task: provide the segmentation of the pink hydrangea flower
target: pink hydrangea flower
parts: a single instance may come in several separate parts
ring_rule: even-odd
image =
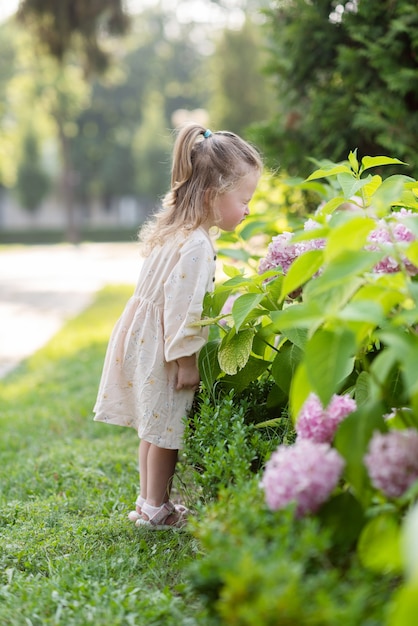
[[[299,438],[304,439],[309,439],[318,443],[331,442],[338,426],[349,414],[357,409],[356,402],[347,395],[340,395],[334,394],[327,408],[323,407],[320,400],[316,394],[311,393],[303,405],[296,421],[296,432]]]
[[[385,434],[379,432],[375,432],[369,443],[368,451],[364,458],[364,462],[368,471],[373,486],[381,491],[388,497],[400,497],[418,478],[418,431],[412,428],[403,430],[392,430]]]
[[[365,248],[372,251],[384,249],[388,251],[388,255],[375,265],[373,271],[377,273],[393,273],[399,271],[399,262],[390,253],[396,243],[403,244],[408,244],[416,239],[414,234],[402,221],[403,218],[410,217],[417,217],[417,214],[405,209],[401,209],[391,215],[391,221],[387,221],[382,219],[377,222],[377,227],[369,234],[368,241],[370,242]],[[405,266],[407,273],[412,276],[418,274],[418,268],[402,255],[402,262]]]
[[[289,232],[284,232],[274,237],[268,247],[266,257],[260,261],[258,273],[261,274],[270,269],[281,267],[284,274],[287,273],[292,263],[301,255],[305,252],[316,249],[323,249],[326,243],[325,239],[320,238],[292,243],[293,233]],[[304,225],[304,231],[311,231],[320,226],[318,223],[309,218]]]
[[[260,261],[259,268],[259,275],[270,269],[274,269],[281,266],[283,273],[286,274],[290,266],[297,257],[297,250],[295,245],[291,243],[293,234],[289,232],[285,232],[273,237],[271,242],[268,247],[266,257]]]
[[[336,450],[326,443],[318,443],[308,440],[299,440],[293,446],[280,445],[267,462],[261,485],[265,492],[266,503],[271,510],[277,510],[287,507],[291,502],[296,502],[296,513],[298,517],[315,512],[327,499],[336,486],[341,476],[345,463],[343,459]]]

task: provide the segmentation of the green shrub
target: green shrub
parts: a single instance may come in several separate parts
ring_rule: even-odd
[[[281,512],[271,512],[264,504],[257,476],[238,486],[222,490],[217,501],[206,508],[201,522],[195,524],[195,533],[203,551],[203,557],[192,564],[188,571],[192,587],[206,605],[213,625],[250,626],[329,626],[340,624],[347,626],[381,626],[386,615],[388,595],[395,581],[393,577],[376,575],[366,571],[358,563],[356,556],[347,555],[343,566],[333,563],[333,543],[329,533],[313,518],[294,519],[292,508]]]
[[[184,457],[192,469],[192,481],[198,486],[203,502],[215,497],[218,492],[232,483],[240,485],[246,482],[250,474],[259,469],[271,453],[283,439],[293,435],[293,426],[286,415],[277,418],[272,426],[264,425],[263,420],[270,421],[271,415],[266,405],[265,398],[270,384],[257,381],[240,394],[234,394],[233,390],[226,393],[219,393],[215,398],[205,388],[199,393],[186,425]]]

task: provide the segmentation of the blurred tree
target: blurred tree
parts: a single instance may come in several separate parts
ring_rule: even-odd
[[[271,83],[263,73],[263,66],[266,62],[263,39],[260,27],[247,18],[241,28],[233,30],[227,29],[223,30],[209,63],[213,94],[209,106],[216,127],[231,130],[239,134],[245,134],[247,127],[251,124],[269,119],[273,113],[273,92]]]
[[[129,24],[129,19],[123,8],[123,0],[55,0],[21,0],[18,13],[18,19],[32,32],[43,47],[53,56],[62,62],[65,55],[74,50],[78,51],[79,57],[86,71],[103,71],[109,64],[109,53],[105,48],[106,35],[121,35],[126,32]]]
[[[57,135],[61,150],[63,172],[62,179],[62,189],[67,218],[67,240],[76,242],[79,238],[78,227],[75,217],[74,192],[76,181],[71,148],[72,137],[78,131],[74,123],[74,92],[70,94],[71,88],[65,78],[69,60],[74,64],[74,55],[86,74],[90,75],[94,72],[103,72],[109,65],[110,53],[106,48],[110,36],[123,34],[127,31],[129,20],[123,9],[123,0],[91,0],[87,3],[83,0],[21,0],[18,13],[18,18],[34,37],[37,51],[42,53],[46,52],[61,64],[61,70],[54,85],[56,93],[50,111],[57,125]]]
[[[0,187],[8,187],[12,186],[15,180],[17,157],[17,143],[15,140],[15,136],[13,120],[13,111],[10,106],[7,93],[9,83],[13,76],[15,71],[15,48],[16,30],[5,24],[1,24],[0,27],[0,134]]]
[[[78,241],[78,225],[76,217],[74,199],[75,173],[71,155],[71,143],[78,131],[75,121],[82,110],[88,106],[90,94],[90,85],[86,82],[82,69],[78,66],[70,63],[60,64],[52,56],[42,55],[35,57],[31,46],[32,40],[29,35],[20,32],[16,42],[16,71],[8,86],[9,100],[12,104],[16,125],[25,128],[32,122],[31,126],[38,136],[54,138],[59,148],[61,161],[59,169],[56,162],[50,161],[50,165],[61,178],[61,196],[67,219],[67,229],[66,238],[70,241]]]
[[[26,132],[23,147],[23,156],[18,167],[16,189],[17,195],[22,207],[32,212],[36,211],[49,190],[50,186],[50,179],[42,167],[40,160],[38,141],[34,133],[31,129]]]
[[[136,195],[143,205],[151,206],[165,192],[168,184],[172,126],[176,110],[210,109],[210,120],[217,126],[243,128],[249,123],[266,118],[265,107],[270,101],[265,95],[266,81],[261,77],[256,25],[246,23],[242,32],[227,31],[233,49],[230,55],[221,35],[227,17],[234,15],[243,20],[246,8],[255,14],[266,0],[205,0],[207,5],[219,4],[224,18],[206,24],[192,17],[186,19],[179,9],[186,4],[195,9],[192,0],[181,0],[167,8],[167,3],[160,1],[132,18],[129,31],[121,38],[111,38],[105,21],[104,30],[97,29],[97,43],[107,53],[112,52],[112,61],[105,72],[89,74],[87,81],[81,61],[85,66],[87,24],[78,32],[75,26],[83,11],[107,5],[105,0],[88,3],[27,0],[21,3],[20,16],[30,28],[20,36],[17,72],[8,86],[8,115],[12,117],[16,133],[22,133],[30,118],[35,119],[34,133],[44,140],[52,174],[62,173],[61,198],[68,217],[67,238],[77,240],[76,205],[81,204],[87,213],[89,204],[93,199],[108,205],[122,195]],[[71,19],[67,34],[60,44],[55,33],[50,35],[52,44],[40,41],[43,31],[67,16],[69,10]],[[215,39],[219,39],[221,49],[214,64],[215,80],[211,80],[207,62]],[[213,91],[226,89],[227,97],[212,98]],[[19,148],[23,139],[15,137],[15,142]],[[42,53],[38,50],[50,50],[54,55]],[[54,152],[56,144],[60,149],[59,153]]]
[[[145,201],[147,208],[151,209],[156,206],[158,199],[168,188],[170,180],[170,167],[171,137],[165,124],[164,99],[160,92],[149,93],[149,99],[144,109],[144,119],[135,136],[133,148],[135,152],[137,169],[136,182],[137,192]]]
[[[77,120],[78,132],[72,142],[72,160],[77,170],[77,184],[75,191],[79,200],[87,207],[91,198],[99,198],[109,205],[112,200],[123,195],[136,195],[145,207],[153,205],[158,197],[165,192],[168,182],[171,117],[178,108],[193,109],[203,105],[207,99],[207,86],[201,74],[202,58],[190,35],[190,25],[179,24],[174,13],[157,6],[141,13],[132,22],[132,32],[123,40],[118,53],[118,64],[103,76],[96,77],[92,84],[91,102],[89,108],[81,112]]]
[[[345,158],[349,150],[357,147],[360,155],[388,154],[406,161],[415,171],[418,166],[418,16],[416,0],[369,0],[365,2],[354,0],[345,1],[329,0],[279,0],[266,12],[271,40],[271,55],[268,70],[277,82],[276,112],[271,122],[258,126],[257,135],[273,163],[303,175],[310,169],[306,156],[336,160]]]

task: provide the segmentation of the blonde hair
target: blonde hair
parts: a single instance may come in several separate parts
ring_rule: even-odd
[[[180,230],[187,231],[194,230],[207,221],[216,224],[217,219],[213,207],[215,198],[220,194],[232,190],[251,168],[261,172],[263,166],[259,152],[254,147],[232,132],[222,131],[212,132],[195,123],[190,123],[179,130],[173,150],[171,177],[171,188],[163,199],[161,209],[141,228],[139,235],[144,254],[148,254],[155,246],[160,245]]]

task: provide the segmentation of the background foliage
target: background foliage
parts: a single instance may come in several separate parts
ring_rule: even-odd
[[[414,171],[416,167],[417,119],[417,17],[415,1],[381,2],[288,1],[238,0],[231,2],[206,2],[207,22],[195,19],[190,1],[184,0],[174,9],[157,1],[128,21],[117,2],[96,2],[89,22],[85,18],[81,4],[64,3],[59,12],[47,2],[23,2],[19,16],[26,21],[26,36],[14,19],[0,25],[1,58],[7,59],[0,71],[0,185],[11,188],[25,183],[16,177],[24,149],[24,138],[34,106],[37,122],[34,128],[40,148],[38,169],[46,170],[55,187],[60,184],[63,201],[71,231],[74,202],[81,205],[86,216],[93,200],[105,208],[125,194],[135,197],[149,210],[166,190],[174,112],[187,110],[192,117],[204,111],[209,124],[215,128],[226,127],[253,139],[266,156],[273,170],[305,176],[310,170],[308,157],[342,160],[350,150],[358,149],[358,155],[395,154]],[[39,43],[39,33],[47,33],[54,21],[59,21],[57,33],[64,32],[57,45],[48,46],[46,34]],[[86,48],[92,44],[107,61],[93,63],[86,74]],[[44,58],[52,53],[60,62],[60,70]],[[71,92],[74,101],[70,110],[66,101]],[[27,55],[27,51],[36,48],[37,55]]]
[[[415,1],[410,0],[377,0],[338,2],[323,0],[308,2],[304,0],[280,0],[271,3],[266,12],[270,54],[268,72],[276,80],[275,112],[271,120],[261,125],[256,137],[264,146],[271,160],[290,171],[305,175],[311,170],[305,157],[326,158],[335,161],[343,159],[350,150],[358,149],[360,155],[395,154],[411,166],[410,172],[416,171],[418,162],[416,150],[418,131],[418,17]]]

